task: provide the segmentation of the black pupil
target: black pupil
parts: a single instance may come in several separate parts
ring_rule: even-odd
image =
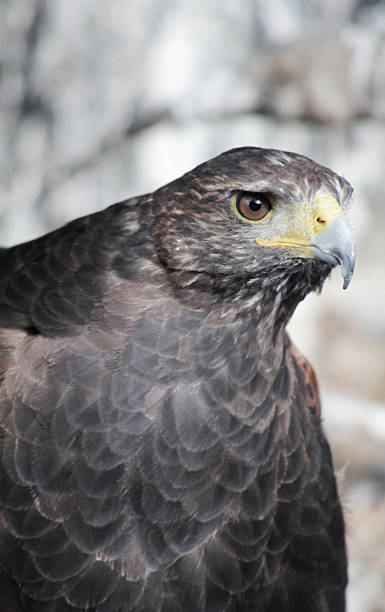
[[[249,209],[254,212],[256,212],[260,210],[262,206],[262,204],[261,200],[257,200],[253,199],[255,200],[251,200],[249,204]]]

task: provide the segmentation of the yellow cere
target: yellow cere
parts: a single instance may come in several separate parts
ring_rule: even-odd
[[[337,216],[344,216],[344,213],[336,199],[328,194],[324,194],[317,197],[314,202],[315,213],[314,214],[314,230],[315,234],[327,228]]]

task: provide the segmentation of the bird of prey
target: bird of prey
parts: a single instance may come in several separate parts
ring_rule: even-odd
[[[0,251],[0,426],[0,609],[4,612],[343,612],[346,580],[344,525],[329,446],[322,428],[316,378],[310,365],[292,343],[284,329],[298,303],[311,291],[320,289],[333,267],[340,264],[346,288],[354,267],[354,244],[344,215],[353,190],[345,179],[301,155],[246,146],[223,153],[153,193],[123,201],[104,210],[76,220],[36,240]]]

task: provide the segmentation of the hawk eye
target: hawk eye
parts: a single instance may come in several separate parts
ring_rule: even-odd
[[[250,222],[256,222],[265,218],[268,213],[272,210],[272,204],[269,197],[266,193],[240,192],[235,197],[235,204],[234,208],[237,215],[243,220]]]

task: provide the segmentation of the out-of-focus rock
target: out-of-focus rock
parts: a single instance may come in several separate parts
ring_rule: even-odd
[[[339,33],[333,32],[331,34],[319,33],[315,39],[306,40],[286,46],[278,46],[269,53],[266,59],[266,81],[262,107],[270,113],[287,118],[294,117],[326,122],[345,120],[362,114],[364,105],[361,96],[354,95],[354,88],[350,74],[351,64],[351,55],[347,46],[343,42]]]

